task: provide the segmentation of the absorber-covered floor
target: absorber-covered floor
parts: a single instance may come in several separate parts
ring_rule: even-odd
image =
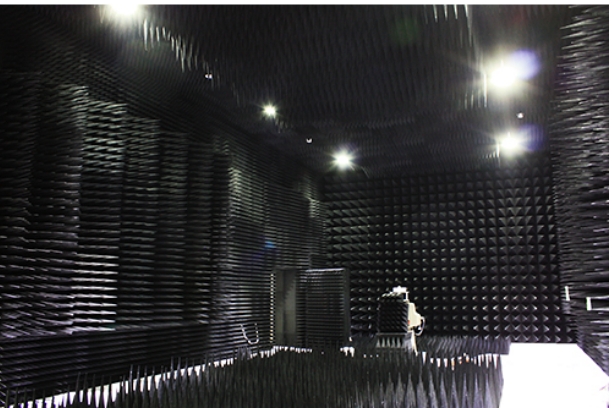
[[[437,407],[496,408],[500,406],[503,382],[500,354],[507,354],[510,344],[507,340],[457,337],[422,337],[418,339],[419,352],[414,353],[403,350],[382,350],[372,347],[371,339],[355,339],[353,348],[337,349],[300,350],[278,347],[271,351],[239,354],[222,364],[212,362],[195,365],[185,362],[160,372],[137,368],[120,384],[118,392],[112,395],[103,378],[81,377],[76,393],[37,406],[90,407],[160,407],[194,408],[223,407],[257,408],[326,407],[350,408],[359,407],[395,407],[422,408]],[[103,392],[89,393],[83,391],[96,387]]]

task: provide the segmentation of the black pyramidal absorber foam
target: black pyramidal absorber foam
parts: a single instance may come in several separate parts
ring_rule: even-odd
[[[168,363],[170,356],[192,357],[199,352],[232,352],[237,347],[270,345],[270,278],[274,268],[319,268],[325,265],[324,211],[315,179],[295,162],[241,132],[200,88],[207,80],[198,73],[182,73],[168,41],[157,42],[154,50],[125,38],[135,33],[107,28],[95,15],[95,25],[81,24],[95,7],[58,8],[9,7],[0,12],[1,92],[0,212],[1,220],[0,313],[3,385],[50,392],[73,383],[80,371],[116,378],[129,364],[159,366]],[[79,24],[73,25],[72,12],[79,14]],[[99,27],[106,35],[93,35]],[[9,38],[20,38],[19,45]]]
[[[404,300],[403,296],[387,296],[383,295],[379,300],[378,313],[378,333],[407,333],[408,329],[408,305]]]
[[[0,265],[2,280],[0,296],[2,315],[0,331],[6,336],[18,336],[31,330],[28,317],[31,313],[28,298],[28,289],[23,287],[29,270],[29,250],[26,237],[31,218],[29,204],[31,193],[31,178],[36,136],[36,126],[39,113],[39,94],[40,82],[36,75],[29,75],[12,72],[0,72],[0,97],[4,101],[0,113],[0,216],[3,221],[0,225],[0,254],[2,261]]]
[[[348,271],[341,269],[311,269],[301,272],[298,276],[297,293],[296,297],[297,305],[297,328],[299,340],[303,347],[343,347],[348,343],[350,335],[349,324],[350,314],[348,309],[349,301],[349,286]]]
[[[153,277],[155,273],[154,257],[155,251],[155,233],[158,226],[158,212],[159,148],[158,144],[159,128],[155,121],[129,117],[123,122],[126,140],[126,154],[122,184],[121,233],[120,242],[120,264],[117,323],[126,326],[151,323],[154,319],[154,310],[155,296],[153,284]]]
[[[78,249],[79,203],[82,159],[80,155],[85,129],[87,99],[86,89],[80,86],[68,85],[57,86],[52,85],[41,88],[36,144],[33,158],[31,196],[29,203],[30,220],[27,235],[29,277],[35,277],[31,285],[23,285],[29,288],[30,313],[27,319],[32,325],[30,333],[46,334],[69,331],[74,324],[72,293],[72,281],[76,272],[75,263]]]
[[[329,176],[324,193],[329,216],[330,262],[336,267],[345,267],[351,271],[351,295],[352,329],[354,335],[370,335],[376,332],[376,312],[378,297],[399,285],[407,287],[419,313],[426,318],[426,332],[435,334],[508,336],[516,341],[541,342],[565,342],[569,340],[561,308],[561,291],[558,272],[557,243],[549,163],[545,154],[535,154],[521,159],[477,171],[418,175],[385,179],[377,179],[355,176]]]
[[[320,267],[324,249],[321,243],[323,232],[319,202],[312,180],[295,173],[291,166],[276,157],[272,149],[244,141],[232,134],[228,134],[226,139],[218,138],[215,144],[214,164],[213,231],[212,250],[216,273],[212,283],[213,292],[211,341],[215,348],[231,353],[235,347],[264,347],[272,342],[270,322],[272,271],[278,268],[305,270],[311,267]]]
[[[156,275],[154,283],[154,290],[156,294],[155,313],[158,319],[170,322],[190,318],[181,299],[192,289],[197,291],[197,284],[188,284],[185,275],[186,268],[185,259],[186,245],[188,161],[183,159],[188,155],[187,135],[178,133],[161,133],[159,145],[160,163],[159,186],[159,205],[160,209],[157,228],[155,232],[156,258]]]
[[[204,136],[203,132],[196,131],[187,136],[179,134],[170,134],[164,143],[167,164],[162,165],[162,171],[167,172],[174,170],[171,183],[167,183],[166,178],[162,178],[168,189],[166,193],[169,201],[178,206],[175,216],[184,219],[184,239],[180,238],[181,230],[176,230],[175,245],[178,257],[184,256],[184,268],[180,274],[179,291],[173,295],[174,301],[180,300],[183,305],[183,319],[204,324],[209,322],[211,305],[211,283],[214,270],[212,253],[213,227],[214,163],[213,144],[210,138]],[[158,284],[160,287],[169,288],[168,281],[173,279],[169,276],[166,282]],[[180,227],[180,223],[172,222],[171,228]],[[177,317],[172,313],[167,313],[170,319]]]
[[[554,195],[559,235],[561,281],[564,291],[564,306],[570,317],[580,346],[605,372],[609,371],[609,158],[609,13],[608,7],[577,7],[572,21],[564,30],[564,45],[559,65],[560,73],[556,86],[553,114],[551,118],[551,152],[554,182]]]
[[[219,407],[223,406],[258,407],[335,407],[339,408],[381,406],[424,407],[452,407],[456,406],[496,408],[500,403],[503,386],[502,368],[499,354],[453,355],[446,358],[428,358],[429,354],[417,354],[393,351],[379,351],[375,356],[357,349],[354,356],[346,355],[335,349],[327,349],[316,352],[295,352],[280,350],[273,353],[261,353],[248,358],[238,354],[227,366],[216,365],[208,360],[193,363],[181,359],[158,371],[136,366],[121,379],[119,393],[111,399],[107,386],[99,398],[88,399],[82,391],[92,386],[105,385],[103,379],[84,375],[77,380],[74,399],[59,405],[73,408],[98,407],[121,408],[130,406],[183,407]],[[26,403],[31,400],[30,395],[19,391],[11,394],[11,399]],[[460,351],[466,339],[446,339],[446,344]],[[150,374],[159,375],[159,381],[142,380]]]
[[[116,283],[119,270],[120,244],[123,161],[125,153],[125,141],[122,135],[122,123],[127,108],[123,105],[90,100],[85,134],[81,154],[83,159],[80,184],[80,223],[78,237],[79,252],[78,273],[73,280],[79,287],[75,294],[76,304],[74,313],[75,325],[74,330],[84,331],[101,328],[110,328],[115,324],[116,304],[113,300],[117,297]]]

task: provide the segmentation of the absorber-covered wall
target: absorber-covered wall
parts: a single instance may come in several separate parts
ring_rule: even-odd
[[[297,268],[320,267],[323,256],[323,213],[316,184],[307,172],[234,124],[238,122],[214,103],[209,83],[200,72],[183,73],[172,52],[170,42],[159,40],[154,51],[129,33],[88,37],[82,27],[62,23],[62,11],[24,7],[3,7],[0,13],[0,235],[0,393],[10,389],[52,391],[70,387],[81,372],[112,378],[126,373],[131,365],[168,366],[172,357],[198,358],[207,353],[225,353],[248,345],[269,346],[271,342],[270,319],[271,273],[277,267]]]
[[[515,341],[540,342],[568,342],[569,338],[561,309],[557,239],[549,161],[546,154],[534,154],[529,157],[494,167],[450,173],[433,173],[384,179],[330,177],[324,193],[329,215],[330,260],[335,267],[347,267],[351,272],[351,294],[352,326],[354,334],[373,334],[376,330],[377,298],[397,285],[408,287],[410,297],[426,320],[426,332],[433,334],[485,335],[506,336]]]
[[[213,262],[216,276],[212,289],[214,296],[211,343],[216,350],[230,351],[238,347],[254,346],[269,347],[272,341],[271,312],[273,293],[272,271],[283,269],[304,270],[313,267],[322,267],[324,260],[323,220],[324,212],[318,194],[315,181],[304,174],[292,174],[289,160],[280,160],[271,155],[271,149],[231,139],[227,142],[219,138],[219,155],[215,163],[215,182],[220,187],[214,191],[215,207],[222,211],[215,217],[213,239],[215,250]]]
[[[553,168],[554,194],[559,230],[561,284],[567,289],[566,304],[572,326],[575,330],[578,344],[604,371],[609,372],[609,6],[575,8],[572,23],[563,29],[564,43],[559,65],[559,73],[555,87],[556,92],[551,119],[551,152]]]

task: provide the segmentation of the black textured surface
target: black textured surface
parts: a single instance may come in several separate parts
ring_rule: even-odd
[[[305,347],[311,348],[332,347],[339,348],[347,345],[350,337],[350,290],[349,271],[340,268],[336,269],[310,269],[299,273],[296,292],[297,324],[298,341]]]
[[[398,295],[385,293],[378,299],[377,322],[376,330],[380,333],[408,333],[408,305],[405,300],[403,294]]]
[[[231,353],[237,347],[247,346],[249,342],[257,342],[257,347],[265,347],[271,344],[270,314],[272,290],[271,281],[274,268],[293,268],[303,270],[311,266],[320,267],[323,256],[322,236],[323,232],[320,207],[317,189],[309,175],[300,171],[282,158],[278,158],[269,147],[257,145],[229,134],[222,134],[216,140],[216,155],[214,163],[212,258],[215,272],[212,288],[213,298],[210,345],[215,349]]]
[[[352,327],[354,334],[375,333],[378,297],[399,285],[407,287],[419,313],[426,318],[426,332],[438,334],[508,336],[514,341],[543,342],[566,342],[571,340],[561,308],[558,253],[549,160],[546,155],[540,155],[507,162],[501,166],[469,172],[445,173],[400,178],[370,179],[363,177],[330,177],[325,186],[326,205],[329,209],[330,262],[337,267],[347,267],[351,272],[351,293]]]
[[[278,350],[273,355],[258,355],[248,359],[240,355],[228,365],[218,366],[205,362],[189,370],[185,359],[159,370],[135,367],[123,377],[116,400],[109,399],[108,388],[96,398],[88,399],[83,391],[90,386],[105,385],[104,379],[83,375],[76,383],[76,394],[73,400],[55,401],[60,407],[126,407],[139,406],[164,407],[224,407],[228,406],[251,407],[351,407],[396,406],[417,408],[434,407],[455,407],[494,408],[499,406],[503,390],[503,376],[499,354],[452,354],[453,346],[461,350],[473,339],[447,338],[445,345],[449,354],[442,356],[434,351],[433,356],[401,352],[380,352],[376,355],[357,353],[353,356],[341,354],[337,349],[300,353]],[[29,395],[16,393],[11,400],[24,404],[31,399]],[[160,375],[160,382],[147,380],[142,384],[142,378],[152,374]],[[479,339],[480,344],[486,347],[487,340]]]
[[[158,220],[166,221],[158,213],[160,190],[159,156],[179,162],[186,158],[187,150],[178,161],[164,151],[158,154],[158,139],[149,137],[152,121],[125,117],[125,106],[90,100],[85,87],[69,85],[57,86],[27,74],[2,73],[2,94],[5,104],[1,149],[11,167],[3,172],[6,199],[2,202],[3,223],[2,258],[2,302],[0,311],[2,326],[2,385],[8,387],[36,388],[40,390],[60,390],[73,381],[80,369],[111,376],[121,372],[134,361],[157,365],[175,355],[200,353],[208,346],[205,340],[206,322],[176,308],[176,304],[188,310],[209,311],[208,297],[198,293],[198,275],[183,267],[177,272],[163,267],[170,246],[165,240],[165,228],[157,228]],[[163,281],[176,283],[183,292],[178,298],[171,285],[158,286]],[[192,235],[180,243],[200,246]],[[197,182],[206,184],[207,179],[197,173]],[[196,205],[211,208],[202,199]],[[204,258],[198,258],[198,268],[202,268]],[[164,146],[171,141],[162,137]],[[201,154],[196,161],[203,163]],[[202,190],[192,188],[194,194]]]
[[[609,7],[580,7],[572,21],[563,31],[564,45],[559,64],[560,74],[555,87],[556,92],[551,120],[551,153],[553,168],[554,187],[559,233],[561,284],[568,289],[569,299],[564,301],[579,345],[607,374],[609,370]],[[594,310],[586,310],[589,297]]]
[[[39,392],[58,391],[73,383],[80,370],[114,378],[132,364],[161,365],[173,357],[210,353],[228,353],[258,338],[260,348],[270,344],[270,276],[274,266],[298,268],[320,266],[324,251],[322,211],[315,181],[298,163],[248,138],[232,122],[207,110],[211,100],[189,101],[175,88],[171,96],[167,91],[185,79],[164,80],[164,64],[175,60],[148,54],[138,45],[141,54],[127,52],[124,57],[142,57],[148,69],[128,63],[108,49],[123,37],[96,37],[90,27],[56,23],[83,8],[7,7],[2,14],[2,49],[1,105],[2,202],[1,327],[2,388],[35,389]],[[23,40],[20,48],[8,41],[10,32]],[[223,109],[210,104],[212,112]]]
[[[516,112],[521,109],[530,123],[545,124],[559,43],[559,28],[568,17],[567,6],[456,6],[436,5],[414,6],[388,6],[336,6],[152,7],[142,35],[152,47],[170,43],[176,54],[178,68],[213,74],[211,87],[229,90],[235,106],[230,109],[248,119],[253,132],[264,135],[264,139],[322,173],[330,170],[330,155],[343,146],[355,151],[358,164],[374,175],[420,170],[433,165],[450,169],[491,162],[495,145],[493,136],[507,126],[516,125]],[[541,70],[530,86],[509,102],[492,97],[483,85],[483,73],[501,49],[532,49],[541,61]],[[278,117],[272,121],[261,118],[261,107],[271,102],[278,106]]]
[[[184,113],[194,117],[204,112],[222,115],[319,172],[329,172],[331,155],[343,146],[356,152],[357,164],[373,175],[421,171],[432,166],[452,170],[494,161],[495,135],[517,124],[516,112],[524,112],[524,122],[540,126],[546,123],[559,46],[560,27],[569,20],[569,7],[560,5],[468,6],[423,5],[419,6],[152,6],[145,6],[142,18],[127,25],[115,22],[105,6],[35,6],[26,9],[48,21],[36,23],[46,38],[33,41],[18,20],[9,21],[4,30],[37,50],[22,60],[13,58],[24,50],[15,44],[5,45],[6,64],[28,65],[27,70],[46,70],[61,67],[62,82],[92,82],[92,93],[97,99],[129,102],[136,115],[157,118],[181,129],[187,124],[179,119]],[[488,66],[503,50],[532,49],[540,62],[540,71],[523,91],[507,100],[498,99],[482,82]],[[101,56],[105,66],[99,66],[91,55],[76,53],[76,44],[39,60],[31,55],[44,56],[57,46],[60,33],[52,28],[52,22],[61,23],[63,34],[71,36]],[[267,102],[278,105],[278,117],[272,120],[262,118],[261,109]],[[130,68],[118,76],[113,67]]]
[[[157,367],[169,365],[172,358],[200,358],[207,336],[207,326],[195,324],[185,324],[166,327],[146,327],[142,325],[137,328],[112,331],[95,331],[39,336],[23,336],[13,339],[2,339],[2,395],[17,391],[36,392],[37,397],[64,392],[73,387],[79,375],[87,373],[110,382],[117,381],[134,365]]]
[[[608,267],[606,227],[600,228],[607,184],[607,37],[607,8],[588,10],[563,6],[145,6],[146,20],[125,24],[114,21],[105,6],[3,6],[0,10],[0,210],[1,360],[3,385],[55,389],[73,381],[75,367],[115,376],[132,363],[161,364],[173,355],[215,351],[227,353],[258,337],[261,347],[270,342],[270,271],[276,267],[303,269],[326,267],[328,247],[335,265],[348,266],[353,273],[353,319],[357,332],[368,333],[375,312],[372,300],[398,283],[409,288],[434,333],[505,335],[521,341],[568,341],[560,306],[559,259],[568,261],[562,276],[574,295],[569,316],[577,321],[579,343],[603,367],[607,367],[606,315],[577,312],[582,299],[603,292]],[[540,58],[541,70],[524,91],[503,102],[482,88],[482,71],[491,56],[503,48],[530,48]],[[518,124],[531,124],[535,152],[516,164],[516,178],[496,152],[495,134]],[[356,152],[358,181],[343,187],[332,180],[324,203],[320,196],[318,176],[330,170],[331,154],[342,145]],[[548,116],[555,77],[558,103],[554,108],[552,150],[557,195],[551,204],[549,168],[531,160],[548,155]],[[84,356],[70,353],[71,335],[94,341]],[[261,104],[278,103],[279,116],[274,120],[261,118]],[[173,326],[188,333],[176,340],[176,349],[164,347]],[[565,31],[570,46],[561,51],[561,29],[573,17],[574,26]],[[393,180],[409,180],[410,191],[398,193]],[[117,336],[109,349],[95,339],[102,335]],[[9,352],[23,340],[32,343],[21,355]],[[91,357],[101,351],[114,357],[112,365]],[[555,209],[560,210],[560,231],[556,231]],[[590,131],[577,145],[574,134]],[[60,349],[46,347],[57,338]],[[378,216],[370,225],[360,220]]]
[[[27,299],[32,289],[27,287],[28,279],[29,246],[26,236],[31,220],[29,205],[31,195],[33,163],[33,156],[36,144],[36,120],[39,114],[39,81],[36,75],[30,75],[2,73],[0,97],[4,102],[13,101],[4,104],[0,132],[5,135],[0,152],[0,191],[1,231],[2,238],[0,245],[2,287],[2,308],[1,331],[6,336],[14,337],[32,331],[27,319],[32,313],[32,301]],[[9,308],[10,303],[19,306]]]
[[[90,101],[82,152],[81,190],[79,206],[80,222],[78,235],[79,243],[79,275],[74,279],[81,288],[76,291],[75,322],[73,330],[84,331],[113,326],[115,322],[117,289],[112,283],[117,281],[120,253],[121,210],[123,167],[126,140],[122,135],[122,122],[126,112],[125,105]]]

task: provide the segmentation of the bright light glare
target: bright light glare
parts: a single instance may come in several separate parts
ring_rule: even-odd
[[[519,79],[524,80],[530,79],[534,76],[539,72],[540,66],[538,59],[535,53],[531,51],[525,50],[520,50],[512,53],[509,57],[509,63],[513,68],[516,72]]]
[[[536,408],[543,407],[568,408],[572,407],[595,408],[606,408],[609,399],[608,390],[609,379],[606,373],[575,344],[554,344],[516,343],[512,342],[509,354],[501,356],[504,382],[500,408]],[[529,371],[524,369],[530,367]]]
[[[490,73],[490,81],[491,85],[501,88],[508,88],[515,85],[520,81],[524,81],[530,79],[538,73],[540,66],[537,56],[533,52],[526,50],[520,50],[512,53],[491,68]]]
[[[491,72],[491,78],[490,80],[491,84],[499,88],[506,88],[516,83],[518,76],[516,71],[510,66],[503,65]]]
[[[264,107],[264,114],[269,117],[275,117],[276,115],[276,108],[272,105],[268,105]]]
[[[122,16],[130,16],[134,14],[139,8],[139,4],[133,2],[127,1],[122,2],[117,2],[109,4],[109,5],[114,12]]]
[[[509,133],[499,141],[499,145],[500,149],[503,153],[512,155],[524,149],[521,138],[514,134]]]
[[[352,159],[353,159],[351,155],[345,151],[341,152],[340,152],[335,155],[335,163],[338,168],[342,169],[346,169],[351,167],[352,165]]]

